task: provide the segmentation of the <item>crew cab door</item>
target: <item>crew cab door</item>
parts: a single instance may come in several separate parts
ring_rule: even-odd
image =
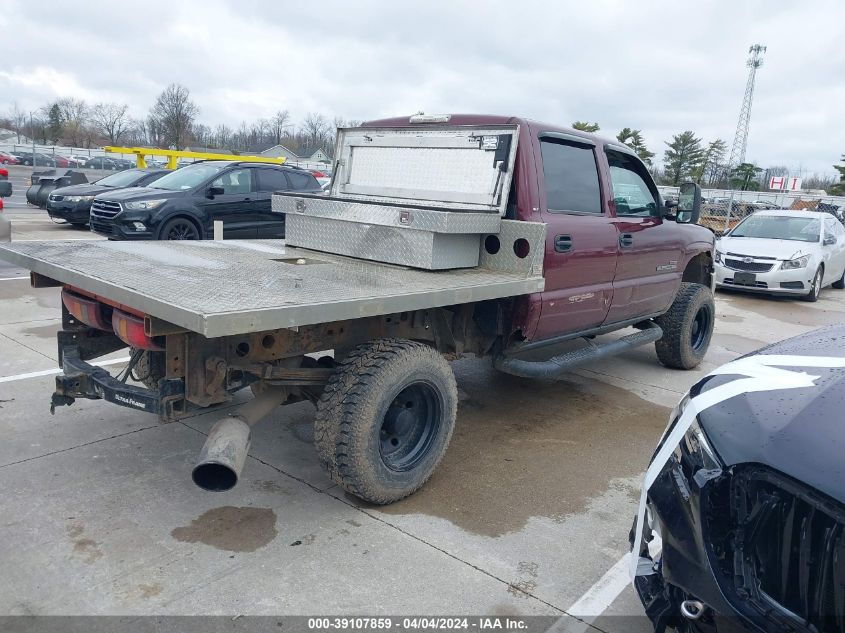
[[[223,222],[223,234],[225,239],[246,239],[258,237],[256,226],[258,219],[258,215],[256,207],[256,185],[254,181],[253,168],[239,167],[224,172],[215,178],[207,187],[221,187],[225,193],[204,200],[200,203],[210,220]]]
[[[608,211],[597,164],[596,147],[590,139],[562,133],[541,133],[539,139],[543,169],[538,171],[541,211],[547,226],[546,249],[544,262],[545,290],[542,294],[542,307],[534,339],[551,338],[558,335],[581,331],[601,325],[611,304],[618,246],[617,231]]]
[[[660,198],[652,179],[642,162],[627,148],[608,145],[605,149],[616,211],[614,223],[618,234],[619,254],[613,286],[613,299],[607,318],[607,324],[626,321],[640,317],[648,317],[664,311],[671,305],[680,283],[684,268],[682,229],[676,222],[663,219],[660,213]]]

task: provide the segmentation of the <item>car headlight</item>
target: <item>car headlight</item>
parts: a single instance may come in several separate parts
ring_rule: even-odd
[[[166,199],[155,199],[151,200],[147,200],[130,202],[124,203],[124,208],[128,210],[151,210],[158,207],[166,201]]]
[[[715,262],[721,264],[722,262],[722,252],[717,249],[714,252],[714,258]]]
[[[92,195],[88,196],[65,196],[65,200],[69,202],[75,202],[88,201],[93,199],[95,197]]]
[[[686,454],[692,465],[694,474],[703,469],[707,471],[720,470],[722,467],[720,460],[711,446],[709,441],[700,427],[697,418],[691,425],[685,434],[684,438],[679,446],[680,451]]]
[[[806,267],[808,264],[810,258],[809,254],[804,256],[783,261],[780,267],[784,270],[798,269]]]

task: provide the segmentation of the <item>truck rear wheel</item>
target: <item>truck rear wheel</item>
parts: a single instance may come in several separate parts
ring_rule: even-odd
[[[412,494],[428,480],[445,453],[455,424],[457,405],[457,387],[451,368],[439,353],[425,344],[399,339],[383,339],[358,346],[341,362],[329,381],[318,403],[315,424],[315,445],[321,461],[334,481],[348,492],[366,501],[377,504],[391,503]]]
[[[669,368],[691,369],[699,365],[706,353],[710,343],[715,322],[715,307],[713,297],[709,288],[697,283],[683,282],[669,310],[655,320],[664,332],[662,338],[655,342],[656,352],[661,363]]]

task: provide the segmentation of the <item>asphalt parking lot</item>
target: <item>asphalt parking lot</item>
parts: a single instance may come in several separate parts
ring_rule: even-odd
[[[50,416],[49,401],[56,364],[55,333],[60,324],[58,289],[31,289],[24,271],[0,262],[0,526],[0,614],[444,614],[547,615],[556,619],[557,630],[650,631],[627,579],[627,537],[636,508],[640,478],[674,404],[688,387],[716,366],[764,345],[844,319],[845,291],[825,289],[817,303],[718,293],[716,334],[705,364],[693,372],[662,369],[651,345],[583,368],[557,383],[536,382],[496,373],[487,360],[466,359],[452,363],[461,392],[458,425],[444,463],[421,492],[388,507],[370,507],[343,493],[323,474],[311,444],[313,408],[308,402],[282,408],[257,427],[241,485],[226,493],[201,492],[190,481],[190,470],[207,433],[220,411],[161,426],[152,416],[99,402],[81,401]],[[44,213],[8,199],[5,213],[13,222],[13,239],[91,239],[90,233],[51,223]],[[108,358],[110,369],[119,369],[125,352]]]

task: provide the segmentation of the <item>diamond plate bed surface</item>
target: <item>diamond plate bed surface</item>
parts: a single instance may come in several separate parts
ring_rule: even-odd
[[[411,269],[289,247],[277,240],[253,240],[249,241],[155,242],[62,241],[9,243],[0,247],[0,257],[47,277],[105,297],[190,330],[211,337],[340,320],[518,295],[543,290],[543,277],[536,271],[497,270],[482,268],[431,272]]]

